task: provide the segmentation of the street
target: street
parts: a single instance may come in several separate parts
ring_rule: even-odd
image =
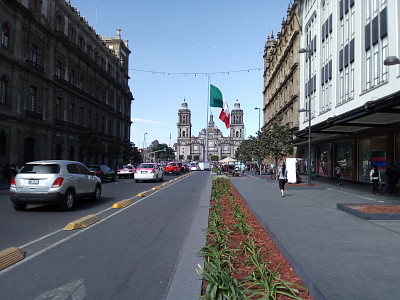
[[[148,182],[144,183],[135,183],[133,179],[121,179],[113,183],[103,183],[102,200],[98,203],[80,201],[71,212],[61,212],[56,208],[44,206],[28,206],[26,211],[18,212],[13,209],[9,199],[7,190],[0,190],[0,251],[10,247],[18,247],[27,252],[24,260],[0,271],[1,299],[163,299],[167,295],[180,253],[196,210],[198,202],[208,179],[209,172],[197,172],[150,193],[148,197],[135,197],[139,192],[148,191],[155,186],[161,186],[161,183]],[[69,231],[62,230],[67,224],[89,214],[96,214],[101,220],[85,229]],[[126,208],[116,209],[110,207],[115,203],[125,199],[131,199],[134,203]],[[176,178],[176,176],[165,176],[164,182]]]

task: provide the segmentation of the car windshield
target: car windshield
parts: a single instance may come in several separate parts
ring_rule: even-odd
[[[28,164],[24,165],[19,173],[27,173],[46,174],[55,174],[59,173],[60,169],[60,166],[57,164]]]
[[[123,166],[123,169],[132,169],[132,166]]]
[[[176,164],[174,163],[168,163],[168,166],[176,166]]]
[[[88,166],[89,170],[94,171],[101,171],[101,168],[97,166],[89,166],[89,168]]]
[[[137,167],[140,168],[154,168],[154,165],[152,164],[141,164]]]

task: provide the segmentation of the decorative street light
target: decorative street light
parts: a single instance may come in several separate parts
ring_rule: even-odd
[[[400,64],[400,61],[398,57],[394,56],[388,56],[384,61],[384,65],[389,66],[393,65]]]
[[[311,100],[309,97],[308,108],[309,109],[302,108],[297,111],[300,112],[306,112],[308,115],[308,167],[307,165],[308,173],[308,185],[311,186]],[[303,48],[302,48],[297,51],[301,54],[311,52],[311,50]]]
[[[261,133],[260,130],[261,130],[260,123],[260,116],[261,108],[257,107],[254,108],[254,109],[259,111],[258,121],[259,129],[259,133]]]
[[[253,109],[258,110],[259,113],[258,116],[259,114],[258,118],[259,128],[258,135],[259,141],[259,145],[261,145],[261,135],[260,120],[260,114],[261,108],[256,107]],[[261,163],[260,161],[259,170],[259,174],[261,177]]]

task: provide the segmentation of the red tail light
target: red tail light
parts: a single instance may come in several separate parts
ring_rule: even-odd
[[[103,172],[101,171],[95,171],[96,174],[101,174]]]
[[[155,173],[155,169],[151,169],[150,173]]]
[[[15,178],[12,178],[11,181],[11,185],[10,183],[11,187],[16,187],[16,183]]]
[[[55,179],[52,185],[52,188],[56,188],[61,186],[64,180],[64,178],[63,177],[59,177]]]

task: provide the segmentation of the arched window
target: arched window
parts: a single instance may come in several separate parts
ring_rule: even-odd
[[[64,33],[64,24],[65,24],[63,16],[61,14],[57,14],[56,19],[56,30],[60,32]]]
[[[9,45],[10,29],[8,22],[6,22],[2,24],[1,39],[1,47],[6,48],[8,48]]]

